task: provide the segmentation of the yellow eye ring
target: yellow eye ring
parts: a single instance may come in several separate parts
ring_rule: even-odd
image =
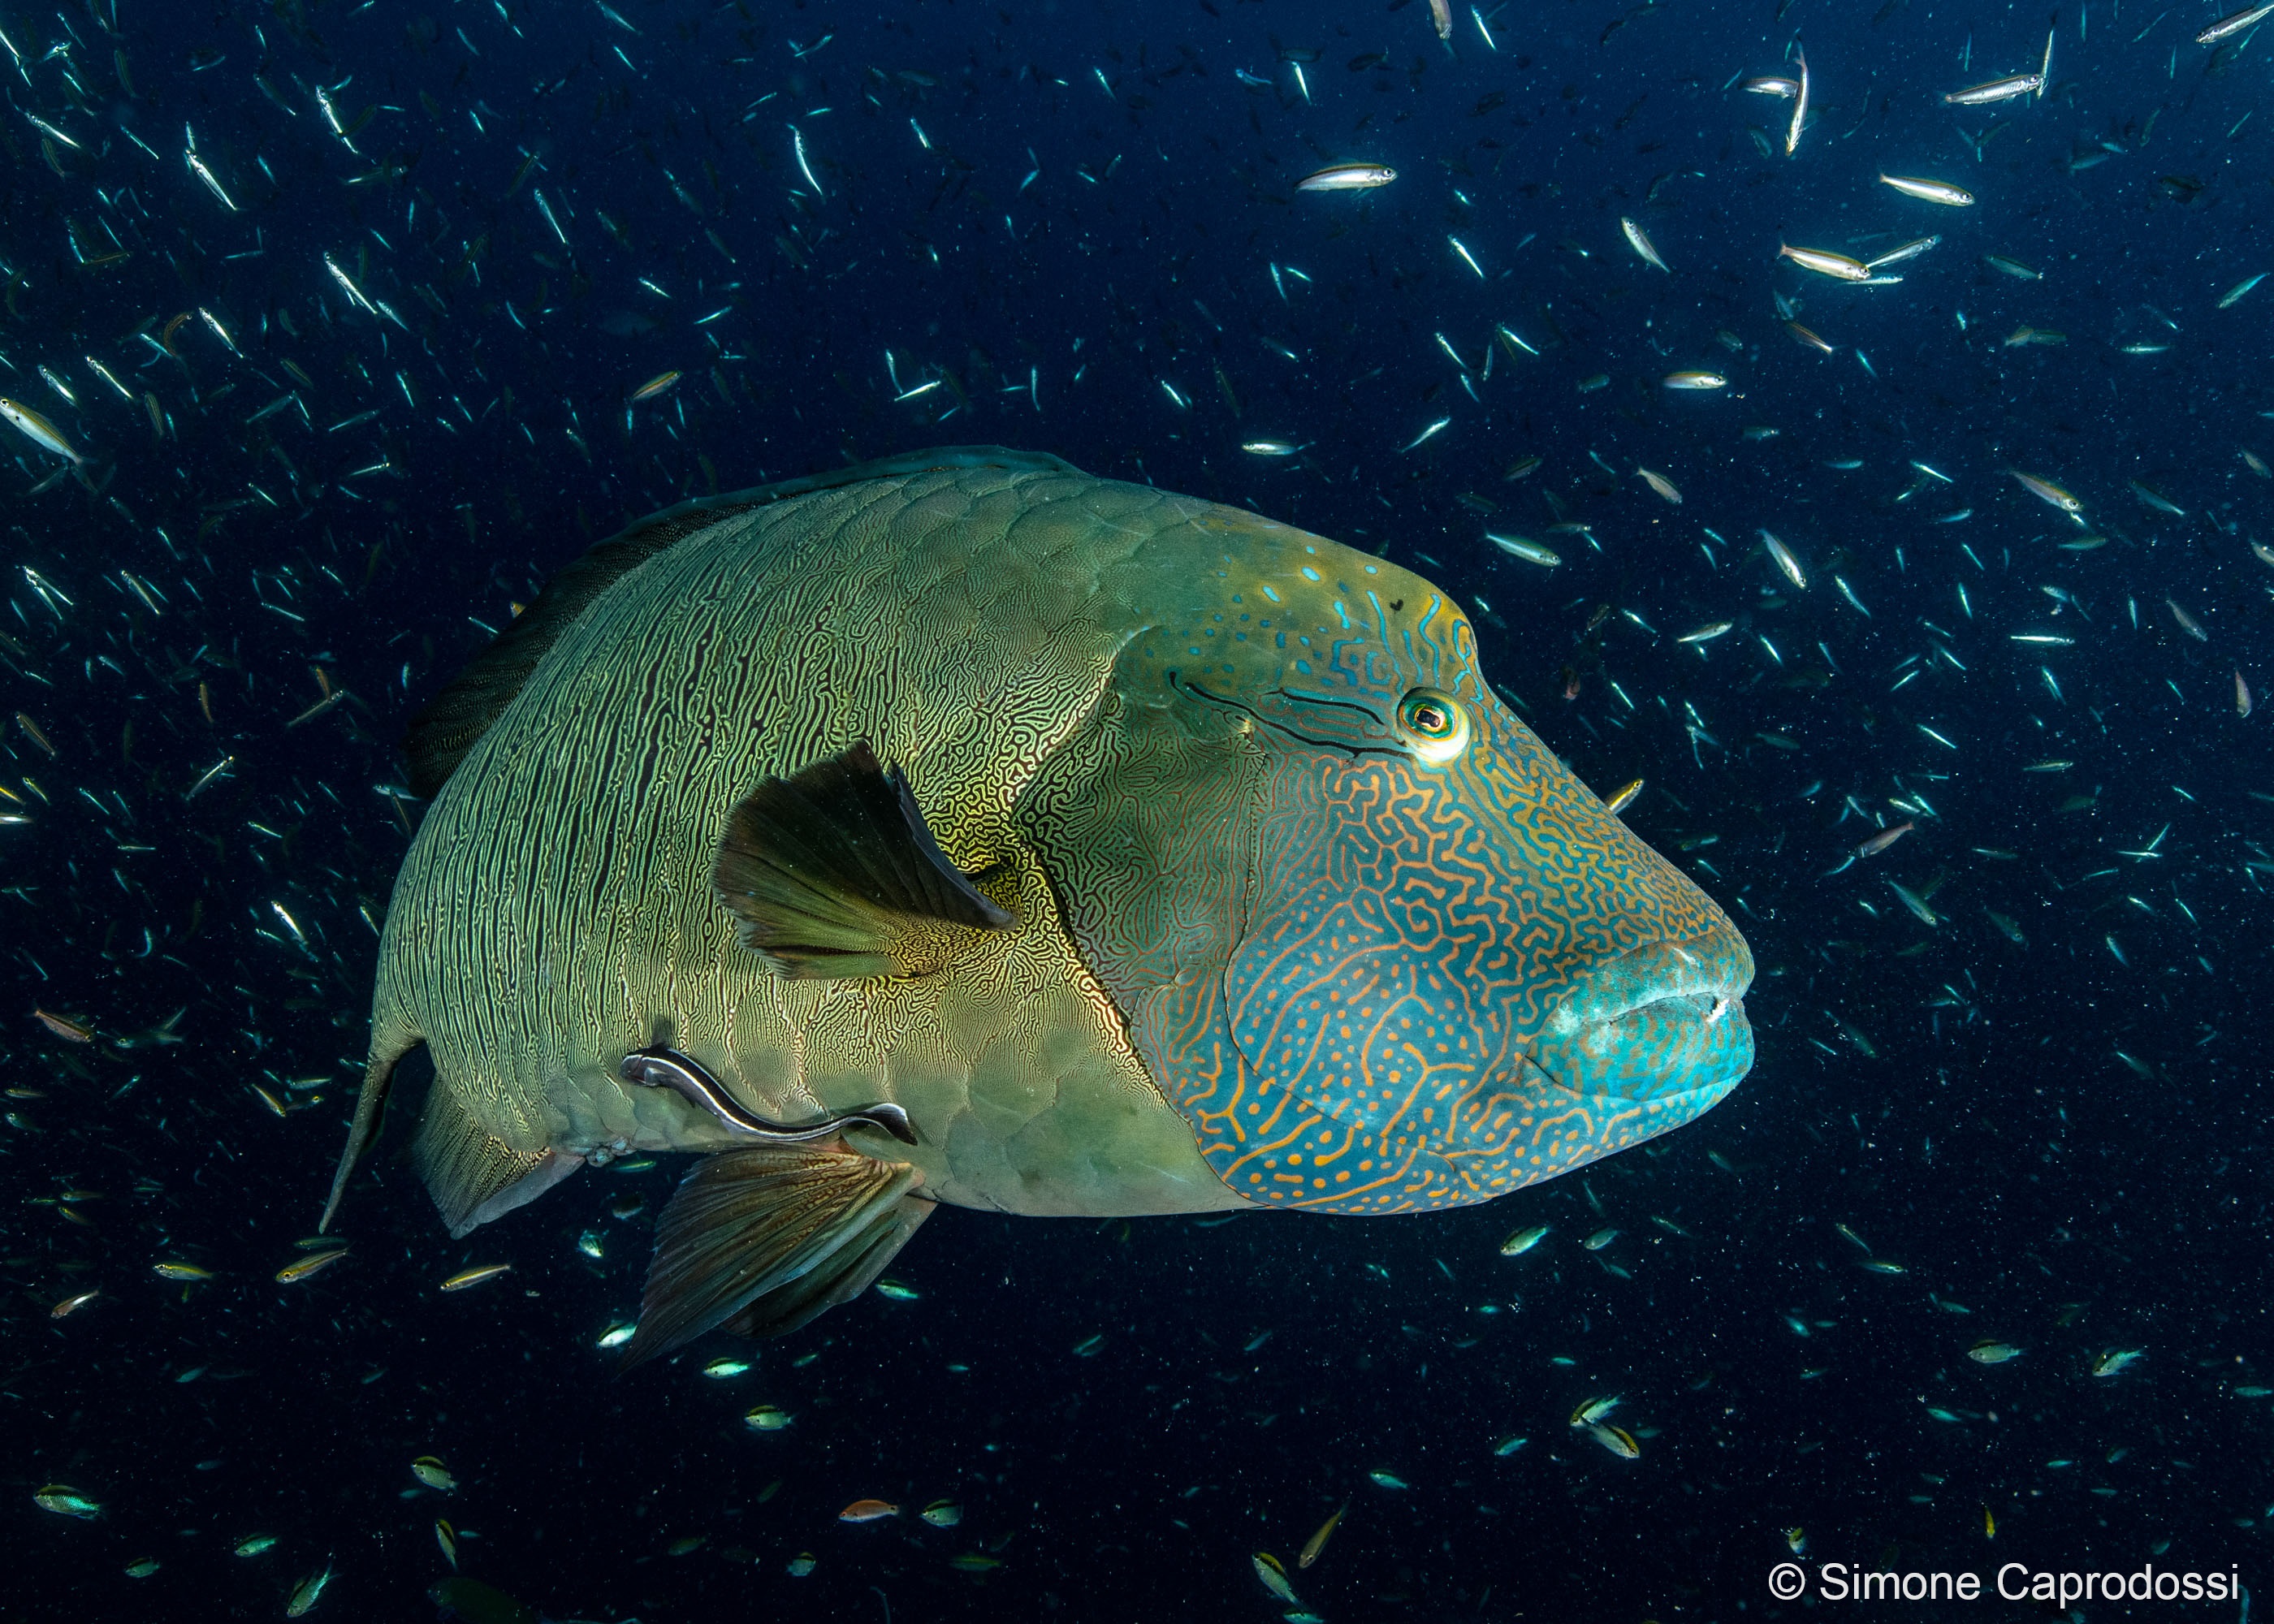
[[[1422,760],[1432,764],[1444,764],[1458,756],[1467,748],[1472,732],[1468,712],[1454,697],[1434,689],[1421,688],[1408,694],[1399,706],[1398,721],[1408,745]]]

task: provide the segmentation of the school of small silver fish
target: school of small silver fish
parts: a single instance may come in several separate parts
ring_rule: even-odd
[[[2261,1314],[2263,1043],[2249,1038],[2274,866],[2274,777],[2255,710],[2274,628],[2274,396],[2263,340],[2269,7],[2088,3],[2045,14],[1767,4],[1123,8],[767,8],[752,0],[283,0],[176,11],[138,0],[0,11],[0,485],[10,492],[0,643],[0,845],[15,1002],[2,1040],[7,1451],[26,1616],[538,1616],[516,1597],[652,1620],[747,1608],[1072,1618],[1110,1594],[1149,1617],[1631,1617],[1748,1596],[1782,1559],[2248,1566],[2274,1500],[2255,1462],[2274,1393]],[[1755,1079],[1703,1124],[1484,1210],[1314,1228],[1297,1217],[1060,1221],[930,1264],[762,1352],[689,1349],[652,1387],[612,1379],[675,1164],[636,1154],[442,1257],[408,1195],[313,1232],[347,1115],[392,876],[422,813],[395,749],[406,718],[591,540],[677,501],[909,447],[984,440],[1254,509],[1408,564],[1460,593],[1498,692],[1630,823],[1731,912],[1757,953]]]

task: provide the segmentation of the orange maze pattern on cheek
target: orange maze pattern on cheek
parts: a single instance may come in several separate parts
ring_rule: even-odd
[[[1493,695],[1476,668],[1471,628],[1427,584],[1339,547],[1233,516],[1239,546],[1196,560],[1192,598],[1130,639],[1096,715],[1039,772],[1020,816],[1058,887],[1069,928],[1154,1081],[1191,1128],[1202,1157],[1232,1192],[1254,1201],[1344,1214],[1396,1213],[1472,1203],[1564,1171],[1686,1121],[1725,1094],[1750,1064],[1750,1039],[1736,1004],[1752,970],[1741,938],[1698,889],[1634,838]]]
[[[1695,1077],[1687,1026],[1660,1052],[1611,1055],[1614,1090],[1543,1069],[1533,1052],[1556,1007],[1588,969],[1653,942],[1713,936],[1719,911],[1610,818],[1502,710],[1492,731],[1517,748],[1514,762],[1481,746],[1457,770],[1433,773],[1403,758],[1299,752],[1280,757],[1257,846],[1266,871],[1251,925],[1216,986],[1196,989],[1173,1019],[1141,1025],[1138,1035],[1226,1184],[1253,1199],[1337,1213],[1392,1213],[1476,1202],[1570,1169],[1684,1122],[1728,1091],[1749,1057],[1722,1045]],[[1654,1036],[1646,1023],[1630,1035],[1648,1047]]]

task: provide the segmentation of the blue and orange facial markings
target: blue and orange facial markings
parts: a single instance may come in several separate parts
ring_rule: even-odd
[[[1321,1111],[1309,1100],[1261,1076],[1232,1048],[1217,1099],[1179,1101],[1197,1130],[1201,1154],[1230,1189],[1257,1202],[1344,1215],[1409,1213],[1472,1204],[1565,1173],[1685,1124],[1720,1101],[1738,1080],[1729,1076],[1701,1088],[1663,1093],[1645,1100],[1565,1093],[1534,1074],[1532,1088],[1475,1096],[1443,1079],[1417,1102],[1412,1121],[1375,1132]]]
[[[1370,688],[1376,702],[1393,709],[1407,689],[1416,686],[1434,688],[1473,704],[1489,693],[1476,666],[1473,629],[1459,612],[1432,590],[1419,605],[1418,615],[1410,601],[1401,612],[1392,613],[1378,589],[1369,588],[1365,594],[1373,626],[1373,643],[1377,650],[1392,651],[1387,670],[1365,660],[1356,670],[1344,668],[1356,685]]]
[[[1228,601],[1140,638],[1124,665],[1133,682],[1156,672],[1163,688],[1218,719],[1245,711],[1269,775],[1228,959],[1170,984],[1148,975],[1124,1006],[1139,1052],[1230,1189],[1254,1200],[1340,1213],[1400,1213],[1475,1202],[1569,1170],[1689,1121],[1734,1087],[1743,1064],[1684,1067],[1670,1048],[1649,1056],[1650,1023],[1638,1023],[1630,1062],[1566,1086],[1531,1061],[1552,1013],[1587,969],[1650,942],[1736,934],[1698,889],[1633,837],[1493,695],[1476,665],[1474,633],[1454,603],[1420,579],[1295,532],[1227,514],[1244,545],[1225,554]],[[1468,710],[1472,736],[1465,752],[1434,767],[1404,752],[1395,718],[1416,688],[1449,694]]]
[[[1367,1139],[1314,1115],[1299,1131],[1246,1147],[1202,1143],[1202,1152],[1230,1188],[1255,1200],[1344,1215],[1406,1213],[1473,1204],[1576,1169],[1684,1124],[1712,1107],[1735,1086],[1734,1079],[1707,1090],[1641,1102],[1608,1095],[1567,1096],[1571,1104],[1554,1109],[1525,1105],[1499,1114],[1508,1128],[1504,1140],[1454,1149],[1404,1140]]]
[[[1234,1050],[1210,1087],[1174,1096],[1200,1132],[1202,1152],[1233,1190],[1252,1199],[1337,1212],[1397,1212],[1479,1201],[1583,1164],[1685,1122],[1724,1094],[1736,1078],[1713,1073],[1690,1088],[1677,1075],[1637,1094],[1571,1094],[1530,1064],[1525,1052],[1579,971],[1684,927],[1707,925],[1711,904],[1687,908],[1675,877],[1545,756],[1511,760],[1493,751],[1492,737],[1522,737],[1519,725],[1487,701],[1471,756],[1440,772],[1399,758],[1287,757],[1260,842],[1270,867],[1250,930],[1226,967],[1224,1020]],[[1637,1055],[1637,1077],[1657,1069]]]

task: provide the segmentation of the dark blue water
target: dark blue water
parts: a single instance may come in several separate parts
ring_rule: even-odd
[[[82,467],[6,428],[5,751],[6,1115],[1,1459],[14,1617],[269,1617],[328,1565],[315,1617],[425,1618],[447,1519],[463,1568],[558,1618],[1271,1618],[1251,1553],[1286,1558],[1347,1497],[1348,1517],[1298,1590],[1327,1620],[1778,1617],[1766,1577],[1803,1530],[1806,1560],[1923,1573],[2160,1568],[2259,1577],[2270,1506],[2263,984],[2274,772],[2235,684],[2270,685],[2267,564],[2269,288],[2218,305],[2268,258],[2264,41],[2196,45],[2210,9],[2062,5],[2044,96],[1954,109],[1942,93],[2040,64],[2047,14],[1986,5],[1511,4],[1435,39],[1427,5],[729,4],[221,4],[8,7],[0,390],[47,418]],[[1650,780],[1628,820],[1727,906],[1758,954],[1756,1072],[1712,1116],[1657,1143],[1487,1207],[1411,1219],[1066,1223],[944,1213],[893,1266],[916,1301],[863,1297],[719,1380],[694,1356],[616,1379],[593,1343],[631,1308],[673,1166],[592,1176],[456,1244],[399,1161],[346,1214],[350,1258],[294,1288],[270,1283],[313,1224],[345,1129],[380,916],[417,809],[396,800],[402,725],[550,572],[625,522],[679,500],[927,444],[1009,443],[1270,514],[1418,567],[1472,603],[1493,681],[1593,786]],[[1854,287],[1777,261],[1780,243],[1871,258],[1931,233],[1941,244]],[[1787,158],[1790,102],[1743,91],[1801,44],[1814,117]],[[963,1505],[960,1527],[835,1521],[860,1496]],[[1371,193],[1297,193],[1323,163],[1366,159],[1399,172]],[[1569,1419],[1609,1395],[1642,1455],[1617,1459]],[[1880,171],[1964,185],[1963,210],[1900,197]],[[2009,477],[2018,469],[2074,493],[2078,523]],[[83,1521],[34,1503],[56,1484],[101,1504]],[[1553,570],[1500,553],[1487,530],[1552,548]],[[447,1274],[495,1261],[510,1275],[445,1297]],[[1759,546],[1767,528],[1805,567],[1796,590]],[[1842,869],[1859,841],[1907,819],[1912,833]],[[1555,1231],[1518,1259],[1496,1246],[1532,1222]]]

